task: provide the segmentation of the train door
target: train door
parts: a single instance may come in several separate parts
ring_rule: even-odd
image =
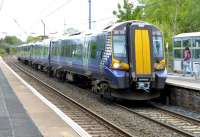
[[[132,65],[133,63],[132,72],[132,76],[134,80],[134,81],[141,82],[150,82],[153,76],[153,71],[152,52],[152,46],[151,33],[151,29],[145,26],[134,26],[134,25],[130,27],[130,38],[131,40],[130,45],[131,55],[130,60]],[[148,86],[150,85],[146,85]],[[148,88],[150,87],[146,87]]]
[[[94,75],[96,76],[101,74],[99,74],[100,69],[99,65],[101,61],[102,57],[102,55],[104,47],[104,39],[103,35],[97,35],[89,37],[88,42],[88,72],[90,72]]]
[[[90,37],[86,36],[83,41],[83,67],[86,73],[88,70],[88,65],[89,51],[90,53],[89,48],[89,38]]]
[[[94,75],[98,74],[98,60],[99,62],[98,55],[98,47],[99,49],[98,44],[98,37],[96,36],[91,36],[90,39],[88,47],[89,45],[89,53],[88,60],[89,68],[90,72]]]

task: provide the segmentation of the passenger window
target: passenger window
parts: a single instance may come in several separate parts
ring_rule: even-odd
[[[183,40],[183,45],[184,49],[186,47],[191,47],[191,45],[190,40]]]
[[[176,48],[180,48],[181,46],[181,41],[175,41],[174,44],[175,49]]]
[[[75,40],[71,41],[72,54],[74,57],[81,58],[82,56],[82,43],[81,45],[80,41],[76,40]]]
[[[200,39],[195,39],[197,40],[193,40],[193,47],[200,47]]]
[[[182,58],[182,50],[180,49],[175,49],[174,52],[174,57],[177,58]]]
[[[90,49],[91,53],[90,57],[94,59],[96,58],[97,44],[97,39],[94,37],[93,37],[89,44],[90,44]]]
[[[200,49],[193,49],[195,50],[193,56],[195,59],[200,59]]]

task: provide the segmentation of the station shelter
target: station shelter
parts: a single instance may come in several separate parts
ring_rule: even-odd
[[[184,50],[187,46],[190,50],[192,55],[191,62],[192,71],[194,72],[198,72],[200,68],[200,32],[194,32],[190,33],[182,33],[175,36],[174,35],[173,41],[174,39],[174,48],[173,46],[174,58],[173,66],[174,71],[181,72],[183,71],[183,56]]]

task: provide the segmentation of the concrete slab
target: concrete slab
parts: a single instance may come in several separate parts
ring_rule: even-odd
[[[178,86],[185,88],[191,89],[198,90],[200,91],[200,79],[198,80],[197,80],[193,77],[188,75],[184,76],[181,74],[172,73],[168,74],[168,76],[167,81],[166,79],[167,84],[171,85]]]

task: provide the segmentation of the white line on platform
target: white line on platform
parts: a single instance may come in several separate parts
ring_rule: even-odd
[[[34,95],[35,95],[43,102],[49,107],[62,119],[70,126],[82,137],[91,137],[91,135],[90,135],[76,123],[70,118],[65,114],[62,111],[49,101],[43,96],[34,88],[24,80],[13,70],[2,60],[4,59],[1,59],[3,64],[16,76],[19,80],[31,90]]]

